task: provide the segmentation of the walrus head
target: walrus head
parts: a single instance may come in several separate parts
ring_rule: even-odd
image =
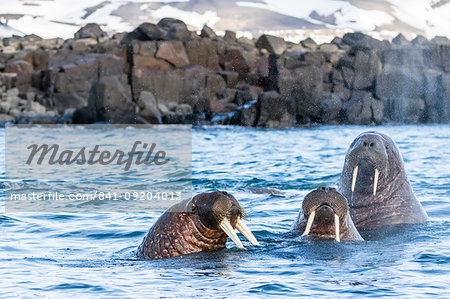
[[[360,134],[351,144],[346,156],[340,184],[342,189],[346,191],[350,188],[351,193],[356,192],[363,195],[372,195],[375,197],[379,191],[379,186],[384,186],[403,170],[402,159],[399,151],[395,143],[387,135],[372,131]],[[352,194],[345,194],[350,198]]]
[[[244,210],[232,195],[224,191],[213,191],[215,192],[202,193],[194,197],[188,204],[187,208],[188,212],[197,214],[203,225],[208,228],[214,230],[221,230],[236,244],[238,248],[244,249],[245,248],[234,230],[235,228],[250,241],[254,245],[260,245],[250,230],[242,220],[246,215]]]
[[[341,238],[341,231],[340,229],[345,223],[349,208],[347,201],[343,195],[337,192],[335,188],[319,187],[318,189],[311,192],[304,198],[302,206],[303,216],[307,221],[306,227],[303,233],[303,236],[308,235],[326,238],[333,238],[339,242]]]

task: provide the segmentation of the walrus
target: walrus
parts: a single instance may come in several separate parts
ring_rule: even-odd
[[[338,242],[342,240],[349,241],[363,240],[352,221],[349,212],[348,204],[346,198],[334,188],[322,186],[307,194],[304,199],[302,205],[302,209],[291,228],[294,233],[328,239],[333,239]]]
[[[348,200],[351,218],[359,232],[384,229],[397,224],[406,224],[425,223],[428,218],[427,214],[420,203],[415,197],[405,170],[402,157],[396,144],[391,138],[384,134],[370,130],[361,134],[352,142],[346,155],[343,170],[340,177],[339,190]]]
[[[225,248],[226,242],[228,237],[241,249],[245,248],[234,230],[235,228],[240,232],[255,246],[260,245],[250,230],[242,220],[246,215],[245,211],[231,194],[223,191],[216,191],[212,192],[199,194],[191,199],[182,201],[169,208],[156,222],[150,229],[137,250],[138,257],[145,259],[156,259],[172,257],[204,251],[216,251]]]

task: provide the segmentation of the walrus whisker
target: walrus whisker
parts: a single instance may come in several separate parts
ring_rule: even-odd
[[[308,235],[312,226],[315,216],[315,210],[313,210],[308,218],[307,225],[305,230],[303,234],[301,235],[304,236]]]
[[[374,197],[376,195],[378,182],[379,176],[379,172],[377,168],[375,168],[374,179],[373,193]]]
[[[356,182],[358,171],[358,167],[357,165],[354,169],[353,173],[352,182],[351,191],[354,192],[355,188]]]
[[[335,228],[335,241],[340,242],[340,226],[339,217],[336,213],[334,216]]]
[[[225,218],[220,224],[219,226],[231,240],[235,243],[237,247],[241,249],[245,249],[245,248],[242,243],[238,237],[231,224],[227,218]]]
[[[251,244],[255,246],[259,246],[260,245],[259,243],[251,231],[244,222],[240,219],[238,219],[236,223],[236,229],[249,240]]]

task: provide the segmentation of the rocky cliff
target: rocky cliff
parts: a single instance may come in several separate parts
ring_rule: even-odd
[[[420,36],[409,42],[401,34],[390,42],[377,40],[361,33],[349,33],[326,44],[317,45],[311,38],[297,44],[286,42],[280,37],[263,35],[256,40],[237,38],[234,32],[227,31],[224,36],[218,36],[209,27],[204,27],[199,35],[190,31],[182,21],[166,18],[156,24],[144,23],[131,32],[108,37],[97,24],[89,24],[81,28],[70,40],[54,39],[46,40],[33,36],[4,38],[0,43],[0,87],[1,91],[0,122],[25,123],[90,123],[102,121],[114,123],[165,123],[228,124],[276,128],[312,123],[340,124],[423,123],[448,123],[450,119],[450,40],[441,37],[428,40]]]

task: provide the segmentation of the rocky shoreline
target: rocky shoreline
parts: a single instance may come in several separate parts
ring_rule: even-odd
[[[189,30],[181,20],[164,18],[158,24],[144,23],[131,32],[116,34],[109,38],[96,23],[82,27],[70,40],[55,39],[45,40],[35,36],[4,38],[0,43],[0,123],[37,124],[74,123],[81,124],[99,122],[122,123],[154,123],[225,124],[278,128],[314,123],[375,125],[386,123],[448,123],[450,119],[450,40],[440,36],[430,40],[420,36],[409,42],[401,34],[390,42],[377,40],[361,33],[347,33],[342,38],[336,37],[331,43],[318,45],[310,38],[295,44],[274,36],[264,35],[255,40],[236,38],[235,32],[227,31],[224,36],[217,36],[213,30],[205,26],[199,35]]]

